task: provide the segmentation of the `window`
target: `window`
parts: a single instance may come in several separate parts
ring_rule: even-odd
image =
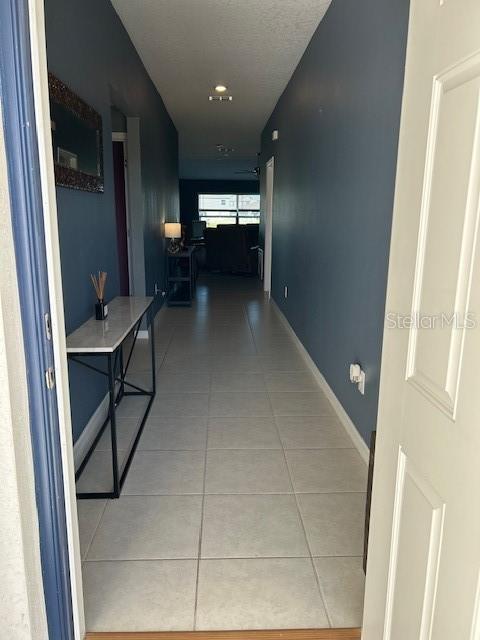
[[[199,194],[198,199],[199,215],[199,219],[206,222],[207,227],[214,228],[221,224],[259,224],[260,218],[260,198],[259,194]]]

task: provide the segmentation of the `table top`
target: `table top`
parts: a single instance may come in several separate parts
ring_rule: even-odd
[[[104,321],[96,320],[94,315],[77,329],[67,336],[66,341],[67,353],[112,353],[122,342],[153,302],[153,297],[118,296],[108,303],[108,316]]]

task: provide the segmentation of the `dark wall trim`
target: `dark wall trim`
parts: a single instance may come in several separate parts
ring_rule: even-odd
[[[45,383],[45,370],[53,364],[53,348],[45,336],[43,315],[49,310],[49,302],[40,176],[35,123],[29,35],[28,0],[4,0],[0,5],[0,98],[2,102],[13,231],[16,256],[27,374],[30,420],[40,538],[42,571],[49,635],[52,640],[73,640],[74,634],[70,583],[61,455],[56,395],[55,390],[48,390]]]

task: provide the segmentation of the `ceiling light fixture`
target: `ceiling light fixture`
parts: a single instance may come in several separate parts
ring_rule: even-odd
[[[232,96],[210,95],[208,99],[213,102],[230,102],[234,99],[233,98]]]
[[[229,147],[221,143],[216,145],[216,148],[219,153],[225,156],[228,156],[231,152],[235,152],[233,147]]]
[[[226,90],[227,92],[227,87],[225,85],[219,84],[215,86],[215,91],[219,93],[224,93]]]

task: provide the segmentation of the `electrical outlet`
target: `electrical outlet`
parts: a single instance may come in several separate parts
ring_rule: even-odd
[[[287,299],[288,297],[288,287],[286,284],[284,287],[284,298]]]
[[[359,391],[363,396],[365,393],[365,372],[361,368],[361,367],[358,363],[354,363],[350,365],[350,380],[352,383],[357,385]]]

